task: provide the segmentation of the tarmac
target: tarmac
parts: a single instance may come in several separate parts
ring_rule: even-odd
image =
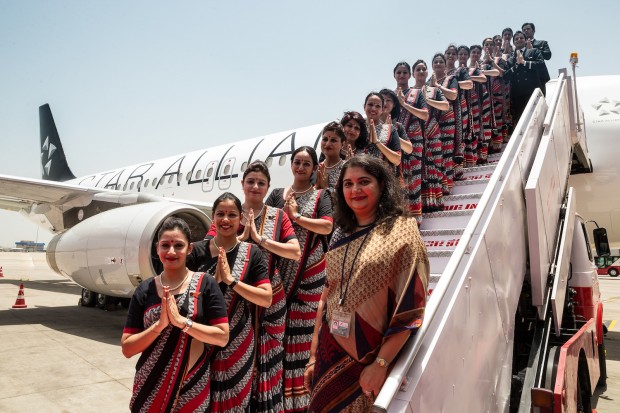
[[[124,412],[128,410],[137,356],[127,359],[121,354],[120,341],[127,310],[106,311],[96,308],[78,307],[81,287],[51,271],[48,267],[43,253],[0,253],[0,264],[3,268],[5,278],[0,278],[0,412],[78,412],[91,411]],[[604,308],[604,319],[609,331],[605,338],[608,376],[606,387],[597,389],[593,397],[593,404],[598,413],[614,413],[619,411],[620,401],[620,320],[620,286],[620,277],[612,278],[606,275],[599,278]],[[13,309],[22,281],[27,309]]]

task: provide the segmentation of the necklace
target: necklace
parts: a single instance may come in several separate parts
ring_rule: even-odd
[[[445,75],[441,78],[436,78],[436,83],[439,85],[443,82],[446,77],[446,75]]]
[[[173,287],[169,287],[170,291],[172,291],[176,290],[182,286],[185,282],[187,279],[189,275],[189,271],[187,271],[185,276],[180,283]],[[163,278],[163,274],[164,273],[160,274],[160,281],[163,287],[164,283]]]
[[[325,168],[328,169],[332,169],[342,164],[343,162],[343,161],[341,158],[337,163],[331,166],[327,166],[326,162],[325,164]]]
[[[363,225],[359,225],[358,223],[357,228],[362,228],[360,229],[367,228],[374,225],[376,222],[377,221],[372,221],[371,223]]]
[[[229,249],[225,251],[227,253],[232,251],[238,246],[239,242],[237,240],[235,244]],[[215,238],[216,237],[212,238],[213,243],[217,250],[218,250],[218,252],[220,247],[216,244]]]
[[[312,189],[313,189],[313,186],[311,184],[306,190],[302,191],[295,191],[291,185],[290,189],[293,194],[296,195],[302,195],[306,193]]]
[[[245,226],[250,224],[249,219],[249,212],[244,209],[243,208],[242,215],[244,219],[241,224]],[[257,213],[254,217],[255,220],[262,216],[263,213],[265,209],[265,205],[263,204],[258,214]]]

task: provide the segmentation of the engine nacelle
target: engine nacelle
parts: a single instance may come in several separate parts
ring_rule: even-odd
[[[174,216],[184,219],[190,227],[194,241],[203,239],[210,226],[210,219],[202,211],[187,205],[169,202],[153,202],[117,208],[112,210],[106,211],[87,219],[53,238],[47,246],[47,262],[54,271],[74,281],[86,289],[107,295],[119,297],[131,297],[134,290],[142,280],[155,275],[153,260],[158,260],[154,248],[158,230],[165,219]]]

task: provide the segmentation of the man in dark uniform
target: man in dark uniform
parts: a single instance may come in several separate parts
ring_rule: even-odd
[[[515,47],[515,51],[507,62],[508,69],[504,72],[504,79],[511,82],[511,107],[514,123],[517,123],[528,102],[531,95],[536,88],[544,88],[543,73],[544,60],[541,51],[535,48],[527,48],[525,34],[518,30],[513,37],[513,42]]]
[[[540,50],[544,60],[550,60],[552,54],[549,46],[547,41],[543,40],[538,40],[534,38],[535,31],[535,27],[534,23],[529,22],[522,24],[522,30],[525,35],[526,39],[526,48],[534,48]],[[543,86],[541,89],[546,96],[546,92],[545,85],[550,79],[549,73],[545,63],[541,68],[541,78],[543,81]]]

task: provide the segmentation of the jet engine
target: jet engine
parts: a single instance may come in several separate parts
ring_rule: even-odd
[[[188,223],[193,237],[192,242],[203,239],[210,226],[210,220],[205,213],[193,207],[184,204],[168,202],[153,202],[117,208],[103,212],[85,220],[53,238],[47,246],[47,262],[54,271],[74,281],[86,289],[103,295],[122,298],[131,297],[134,290],[142,280],[156,275],[155,266],[159,261],[154,248],[159,228],[166,218],[173,216],[184,219]]]

